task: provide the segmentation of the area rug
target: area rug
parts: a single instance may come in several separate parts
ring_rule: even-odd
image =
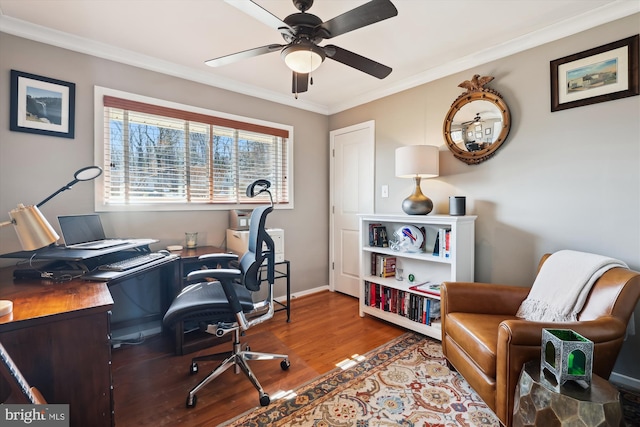
[[[255,409],[220,425],[230,427],[264,427],[268,426],[315,427],[370,427],[403,426],[412,427],[461,426],[476,427],[499,426],[498,419],[460,375],[448,369],[439,342],[414,333],[405,334],[361,357],[355,357],[351,362],[352,366],[345,369],[337,368],[301,387],[288,399],[276,400],[266,407]]]

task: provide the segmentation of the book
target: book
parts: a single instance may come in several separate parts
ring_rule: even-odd
[[[440,296],[440,292],[441,284],[429,282],[423,282],[425,283],[418,284],[410,287],[409,289],[427,294],[436,296]]]
[[[380,225],[379,230],[379,240],[378,242],[379,246],[384,247],[388,247],[388,237],[386,227]]]
[[[369,246],[374,247],[388,247],[388,236],[387,231],[385,226],[377,223],[369,224]]]
[[[440,319],[441,315],[441,301],[439,300],[431,300],[430,307],[430,320],[436,320]]]
[[[447,258],[449,258],[451,253],[451,244],[450,246],[451,240],[451,230],[446,230],[445,233],[445,252],[444,256]]]
[[[380,255],[379,262],[377,274],[380,277],[390,277],[395,276],[396,264],[396,257],[392,256]]]

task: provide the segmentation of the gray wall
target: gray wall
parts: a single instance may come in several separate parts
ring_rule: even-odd
[[[400,201],[410,193],[411,181],[395,178],[392,160],[395,148],[411,143],[426,143],[441,146],[441,177],[423,181],[423,189],[435,202],[435,213],[447,213],[449,195],[467,195],[468,212],[479,215],[476,231],[476,280],[530,286],[541,254],[567,248],[606,254],[620,259],[640,270],[640,97],[635,97],[553,113],[549,109],[549,61],[638,33],[640,16],[635,15],[616,22],[382,99],[356,108],[327,117],[144,70],[91,57],[0,33],[0,194],[0,212],[6,212],[20,203],[35,203],[71,179],[72,171],[93,162],[93,84],[245,116],[293,125],[295,129],[295,210],[279,210],[270,217],[270,226],[284,228],[286,257],[292,261],[293,291],[298,292],[328,284],[328,131],[374,119],[376,123],[376,211],[380,213],[400,213]],[[509,139],[493,159],[472,167],[454,159],[444,146],[441,122],[454,99],[463,91],[456,86],[476,73],[497,77],[490,85],[504,96],[512,112],[513,124]],[[10,68],[77,83],[76,138],[71,140],[8,131],[8,97]],[[228,222],[227,212],[102,213],[109,234],[161,238],[161,246],[182,241],[185,229],[198,230],[207,244],[221,245]],[[55,224],[55,215],[93,211],[93,186],[82,183],[43,206],[43,213]],[[640,350],[640,335],[632,336],[626,343],[614,371],[640,380],[640,369],[632,355]],[[17,238],[9,228],[0,229],[0,254],[20,249]],[[389,184],[390,198],[380,199],[380,185]],[[640,334],[640,310],[636,310],[636,328]]]
[[[71,180],[74,171],[93,162],[93,89],[96,85],[238,115],[294,126],[294,155],[295,209],[276,210],[269,218],[268,226],[285,229],[285,255],[291,261],[293,293],[328,285],[328,120],[326,116],[242,95],[192,82],[23,39],[0,32],[0,214],[0,222],[10,219],[6,213],[19,203],[34,204]],[[11,69],[76,83],[76,130],[74,139],[61,138],[9,131],[9,81]],[[228,211],[195,211],[191,212],[169,212],[101,213],[107,234],[112,236],[149,237],[161,239],[158,249],[169,244],[184,243],[184,231],[199,231],[199,244],[223,245],[228,221]],[[93,212],[93,183],[78,183],[72,190],[62,193],[42,207],[42,212],[58,230],[56,215]],[[0,230],[0,254],[22,249],[12,227],[5,227]],[[0,265],[9,265],[12,261],[0,259]]]
[[[640,271],[640,96],[551,113],[549,61],[636,34],[640,26],[640,15],[636,15],[533,49],[331,116],[330,130],[373,119],[376,123],[376,213],[401,213],[401,201],[411,193],[412,181],[396,178],[394,174],[394,151],[398,146],[423,143],[440,146],[440,177],[422,181],[422,191],[435,201],[435,213],[447,213],[449,195],[467,196],[467,213],[478,215],[476,231],[476,280],[525,286],[532,284],[541,254],[562,249],[572,249],[603,254],[623,260],[632,268]],[[475,74],[495,76],[489,86],[501,93],[510,108],[513,124],[508,140],[493,158],[479,165],[470,166],[454,158],[447,148],[442,133],[443,120],[452,102],[464,90],[457,85]],[[640,350],[640,335],[635,335],[626,342],[614,371],[640,380],[640,367],[633,358]],[[380,198],[380,186],[389,185],[389,198]],[[636,309],[636,330],[640,333],[640,310]]]

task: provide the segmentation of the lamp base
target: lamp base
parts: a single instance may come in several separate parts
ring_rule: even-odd
[[[0,317],[1,317],[8,314],[12,312],[13,308],[13,304],[12,301],[8,300],[0,300]]]
[[[432,211],[433,207],[433,202],[426,196],[422,193],[420,185],[420,177],[415,177],[416,187],[413,194],[408,197],[404,200],[402,204],[402,208],[405,213],[409,215],[424,215],[428,214]]]

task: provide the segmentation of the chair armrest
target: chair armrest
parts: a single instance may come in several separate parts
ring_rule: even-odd
[[[216,279],[221,280],[228,279],[233,280],[237,278],[241,278],[242,274],[240,270],[234,269],[207,269],[205,270],[196,270],[192,272],[187,275],[186,280],[190,282],[196,281],[204,279]]]
[[[610,316],[606,316],[590,321],[558,322],[535,322],[522,319],[514,320],[506,320],[501,323],[499,329],[498,346],[503,342],[507,342],[511,345],[528,346],[541,346],[542,329],[570,329],[586,337],[595,344],[618,340],[624,335],[627,326],[617,318]]]
[[[210,253],[212,254],[207,254],[199,256],[198,261],[207,261],[214,262],[218,265],[220,265],[222,269],[229,268],[229,263],[238,260],[238,255],[234,254],[226,253]]]
[[[528,294],[530,289],[525,287],[485,283],[469,282],[443,282],[441,290],[441,298],[442,302],[443,316],[448,313],[455,312],[514,315],[522,302]]]

